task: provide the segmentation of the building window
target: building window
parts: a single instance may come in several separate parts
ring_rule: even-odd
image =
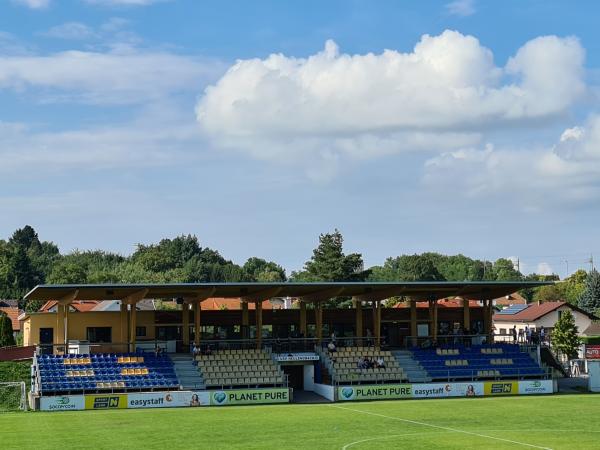
[[[146,337],[146,327],[144,326],[137,326],[136,329],[136,337]]]
[[[87,340],[93,343],[112,343],[112,327],[87,327]]]

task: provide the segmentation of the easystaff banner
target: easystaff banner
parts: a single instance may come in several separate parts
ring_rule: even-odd
[[[158,408],[181,407],[191,407],[206,406],[210,404],[210,400],[209,393],[205,391],[175,391],[171,392],[159,392],[143,393],[127,394],[127,408],[137,409],[138,408]]]
[[[518,393],[522,395],[537,394],[550,394],[554,392],[553,384],[553,380],[529,380],[525,381],[518,381]]]
[[[91,409],[95,410],[100,409],[123,409],[127,408],[127,394],[108,394],[104,395],[85,395],[85,410]]]
[[[492,382],[484,382],[484,395],[488,396],[505,395],[513,395],[519,393],[519,389],[518,382],[514,381],[496,381]]]
[[[338,399],[345,401],[358,400],[392,399],[412,398],[412,385],[408,384],[399,384],[391,385],[366,385],[348,386],[338,387]]]
[[[77,396],[64,396],[42,397],[40,399],[40,410],[45,411],[57,411],[80,410],[85,410],[85,399],[83,395]]]
[[[484,383],[478,382],[472,382],[470,383],[439,383],[413,384],[413,398],[432,398],[455,397],[465,397],[484,396]]]
[[[289,403],[290,399],[289,393],[289,389],[285,388],[275,388],[271,389],[256,389],[234,390],[213,391],[209,392],[210,396],[210,405],[222,406],[227,405],[261,404],[268,403]]]

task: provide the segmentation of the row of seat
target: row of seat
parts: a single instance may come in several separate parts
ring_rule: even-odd
[[[41,392],[57,392],[100,389],[148,389],[168,387],[172,388],[180,386],[172,362],[168,357],[149,354],[137,353],[133,354],[67,355],[42,355],[33,366],[35,370],[39,375]]]
[[[459,349],[455,348],[456,349],[443,349],[440,348],[436,349],[436,354],[439,355],[459,355],[460,353]]]
[[[263,377],[259,377],[249,376],[240,378],[234,377],[210,378],[205,380],[205,387],[222,387],[245,386],[250,386],[281,385],[283,382],[283,376]]]
[[[469,363],[466,359],[462,359],[460,360],[445,360],[445,362],[444,362],[446,366],[467,366],[470,364]]]
[[[496,377],[496,378],[511,377],[542,376],[545,372],[527,353],[521,352],[519,346],[507,344],[502,345],[465,347],[459,345],[457,349],[448,348],[444,349],[413,349],[413,357],[425,370],[431,379],[466,379]],[[460,354],[461,359],[453,359],[451,355]],[[497,359],[496,355],[511,356]]]
[[[208,355],[201,355],[196,358],[199,369],[206,387],[217,386],[221,387],[242,386],[279,385],[284,383],[283,373],[267,351],[263,350],[251,349],[253,350],[224,350]]]
[[[505,359],[498,358],[494,358],[490,360],[490,364],[495,365],[513,365],[513,359],[511,358],[503,358]]]

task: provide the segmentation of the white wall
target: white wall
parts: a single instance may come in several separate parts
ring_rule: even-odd
[[[305,391],[314,391],[315,389],[314,376],[314,365],[312,364],[305,364],[303,367],[303,375],[304,385],[303,387]]]
[[[500,333],[500,329],[506,329],[506,334],[510,335],[512,328],[516,325],[517,330],[522,329],[524,330],[526,326],[530,328],[538,329],[543,326],[546,329],[553,329],[559,318],[558,311],[564,311],[571,310],[580,334],[593,322],[584,314],[574,310],[565,305],[547,314],[536,321],[523,323],[519,322],[495,321],[494,324],[496,331],[496,333]]]
[[[320,395],[333,402],[335,401],[335,390],[334,386],[330,385],[321,384],[315,383],[314,386],[314,392]]]

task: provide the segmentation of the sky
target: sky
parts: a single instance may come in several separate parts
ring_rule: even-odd
[[[49,0],[0,0],[0,239],[29,223],[43,239],[55,242],[64,253],[77,249],[103,249],[130,255],[137,245],[183,234],[196,234],[201,242],[240,264],[253,255],[276,261],[289,271],[301,269],[317,244],[319,233],[341,230],[347,252],[362,252],[366,267],[383,263],[387,257],[431,251],[489,260],[512,258],[524,273],[557,273],[562,277],[578,268],[588,268],[591,255],[600,255],[600,35],[598,2],[512,1],[343,1]]]

